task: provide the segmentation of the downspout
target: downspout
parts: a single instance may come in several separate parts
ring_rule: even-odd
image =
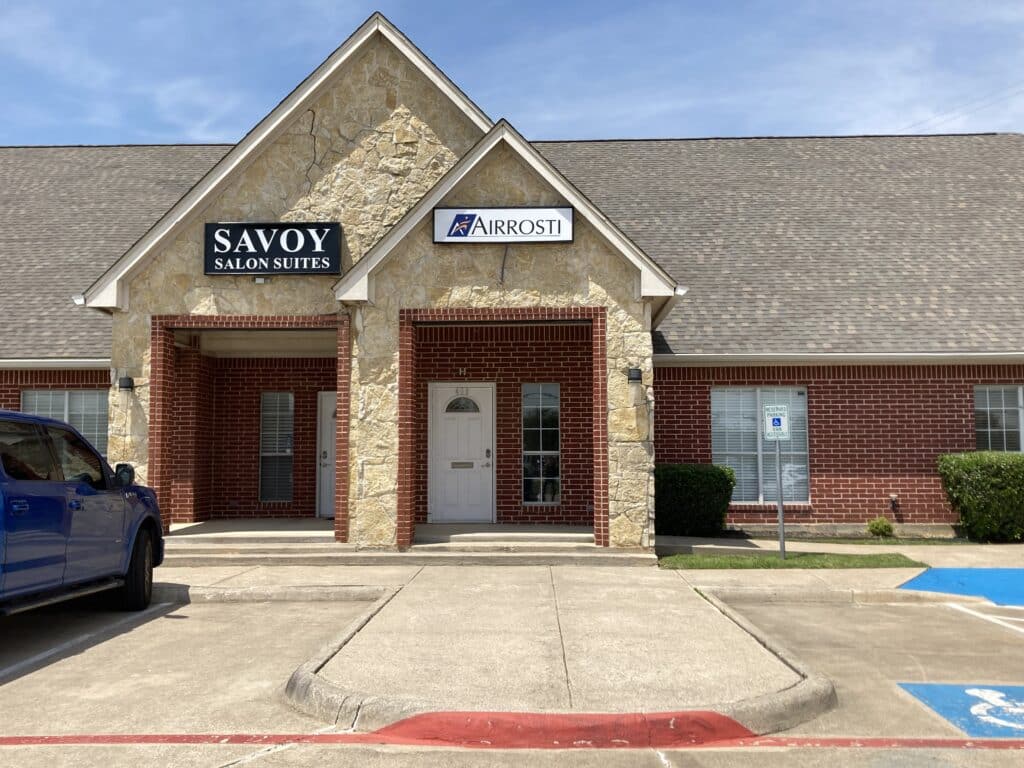
[[[653,471],[648,481],[648,518],[641,545],[646,549],[655,550],[656,546],[656,535],[655,530],[656,522],[654,500],[654,480]],[[681,298],[688,292],[688,288],[676,285],[673,295],[669,297],[658,311],[653,315],[651,323],[651,331],[655,330],[676,305]],[[654,388],[652,382],[649,394],[646,395],[648,418],[648,433],[650,442],[653,446],[655,435],[655,407]]]

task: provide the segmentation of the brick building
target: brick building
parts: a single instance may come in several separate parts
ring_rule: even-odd
[[[408,547],[420,523],[589,525],[599,546],[649,547],[654,513],[652,471],[657,462],[716,462],[734,467],[738,480],[729,519],[737,525],[772,521],[776,494],[774,457],[759,433],[761,406],[787,405],[792,435],[783,447],[783,491],[793,522],[859,524],[882,513],[907,524],[953,522],[934,468],[938,454],[980,447],[1019,451],[1024,398],[1024,304],[1020,299],[1024,141],[1018,134],[529,142],[504,120],[493,122],[386,19],[375,14],[235,146],[0,147],[0,257],[5,267],[0,296],[9,321],[0,337],[0,407],[55,415],[77,424],[113,461],[130,461],[157,492],[167,522],[270,517],[333,517],[336,539],[370,547]]]

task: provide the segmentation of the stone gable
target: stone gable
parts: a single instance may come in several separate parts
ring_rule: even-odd
[[[607,310],[607,364],[609,411],[610,542],[615,546],[643,546],[653,503],[653,451],[650,408],[652,369],[649,304],[637,297],[637,270],[614,250],[577,214],[574,243],[514,245],[434,245],[430,217],[426,217],[395,249],[374,275],[373,301],[354,310],[350,492],[351,540],[363,546],[394,546],[396,533],[398,458],[398,352],[399,310],[403,308],[492,308],[602,306]],[[500,145],[445,198],[444,205],[486,206],[565,205],[564,201],[505,145]],[[626,370],[633,367],[643,370],[643,385],[627,385]]]
[[[357,261],[480,137],[480,130],[390,43],[378,34],[337,76],[333,84],[217,196],[185,232],[154,255],[154,259],[129,282],[129,310],[114,314],[112,364],[120,374],[135,377],[137,389],[131,399],[113,390],[111,395],[109,455],[112,461],[131,461],[145,480],[149,365],[149,317],[156,314],[299,315],[333,313],[339,309],[332,291],[335,276],[278,277],[259,286],[251,278],[203,275],[203,223],[209,221],[341,221],[343,234],[343,269]]]

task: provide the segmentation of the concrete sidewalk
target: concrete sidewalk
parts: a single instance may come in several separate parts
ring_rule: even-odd
[[[428,702],[444,710],[628,712],[665,711],[750,698],[785,689],[798,683],[801,678],[690,588],[674,573],[655,569],[438,567],[424,569],[321,670],[320,675],[342,689]]]
[[[922,544],[879,543],[849,544],[824,541],[786,540],[786,552],[804,552],[850,554],[866,554],[899,553],[911,559],[936,567],[1024,567],[1024,544],[959,544],[934,543]],[[659,555],[678,553],[713,554],[767,554],[779,552],[777,540],[769,539],[674,537],[660,535],[655,538]]]

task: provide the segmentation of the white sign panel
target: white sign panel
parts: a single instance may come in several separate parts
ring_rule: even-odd
[[[769,405],[767,404],[763,406],[764,418],[764,438],[767,440],[790,440],[788,413],[788,406],[784,405]]]
[[[438,208],[434,209],[434,243],[518,243],[573,242],[573,209],[569,207],[541,208]]]

